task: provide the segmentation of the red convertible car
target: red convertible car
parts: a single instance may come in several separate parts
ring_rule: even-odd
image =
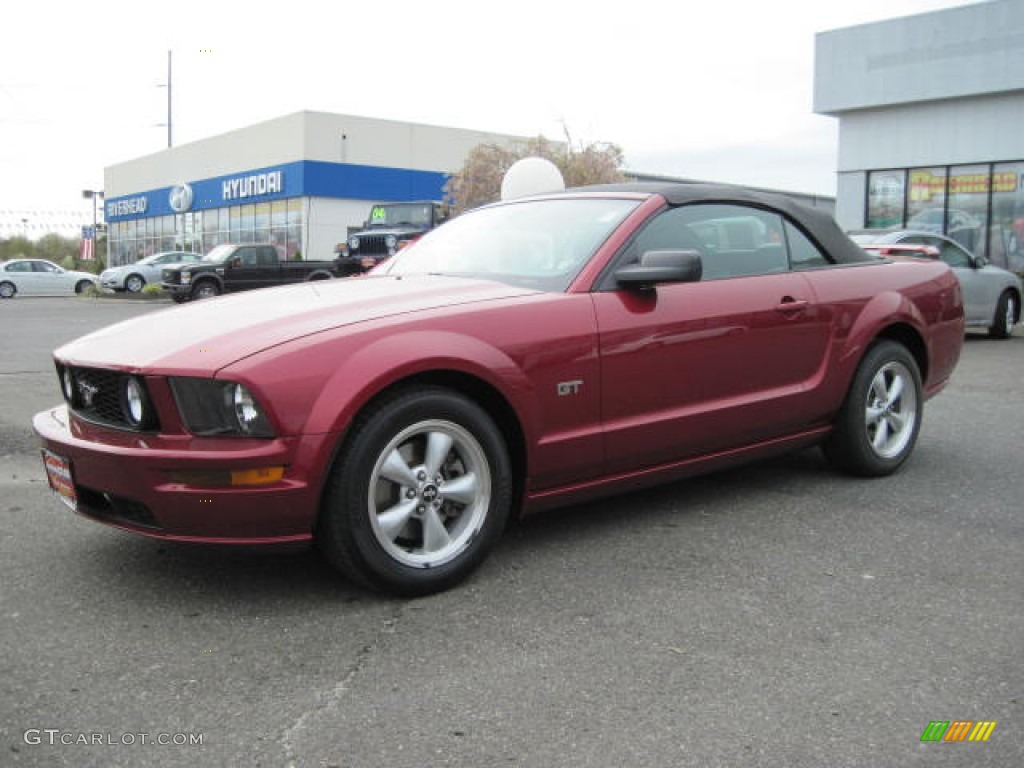
[[[263,290],[158,312],[90,334],[55,350],[56,369],[66,403],[34,417],[51,486],[67,504],[85,516],[131,531],[163,539],[222,544],[318,543],[327,558],[352,579],[371,587],[409,596],[446,589],[467,576],[497,542],[509,516],[607,495],[816,444],[839,469],[867,476],[892,473],[909,457],[918,437],[924,401],[946,385],[960,354],[965,325],[959,282],[941,261],[869,256],[844,235],[829,215],[771,195],[732,187],[634,184],[585,188],[496,204],[464,214],[427,235],[370,276]]]

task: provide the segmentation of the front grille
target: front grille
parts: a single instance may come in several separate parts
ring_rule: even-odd
[[[162,271],[162,282],[170,284],[180,284],[180,273],[178,270],[166,269]]]
[[[156,415],[145,388],[145,381],[140,377],[134,377],[142,386],[144,394],[144,417],[140,423],[130,422],[125,401],[125,382],[132,376],[121,372],[95,368],[75,367],[65,368],[58,365],[58,375],[62,381],[65,373],[70,373],[71,381],[70,406],[77,415],[89,421],[109,426],[136,431],[148,431],[158,428]]]
[[[359,247],[354,255],[361,256],[384,256],[388,254],[388,248],[386,242],[386,235],[358,235]]]

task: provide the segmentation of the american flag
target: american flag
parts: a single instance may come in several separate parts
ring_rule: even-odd
[[[95,259],[95,228],[92,226],[82,226],[82,238],[80,248],[80,259],[88,261]]]

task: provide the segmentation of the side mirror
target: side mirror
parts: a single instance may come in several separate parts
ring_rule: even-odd
[[[698,282],[702,276],[702,259],[700,253],[694,250],[657,250],[644,252],[638,263],[621,267],[614,274],[616,281],[623,287],[644,290],[652,289],[657,283]]]
[[[985,257],[981,256],[975,256],[973,265],[975,269],[981,269],[988,265],[989,261]]]

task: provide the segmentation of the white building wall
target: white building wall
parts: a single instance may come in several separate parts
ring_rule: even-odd
[[[193,180],[228,175],[259,168],[306,160],[451,173],[461,168],[469,151],[481,143],[507,144],[523,139],[507,135],[362,117],[303,111],[169,149],[106,168],[104,189],[107,199]]]
[[[368,218],[372,203],[367,201],[320,198],[311,198],[306,201],[304,228],[306,248],[303,258],[314,260],[326,260],[334,258],[336,245],[346,241],[349,227],[360,227]]]
[[[319,161],[431,171],[454,172],[463,166],[468,151],[480,144],[491,143],[505,145],[521,139],[511,136],[470,130],[316,112],[304,112],[304,159]]]
[[[864,226],[864,202],[866,198],[867,175],[861,172],[849,173],[840,172],[837,177],[837,195],[834,216],[841,227],[845,230],[858,229]]]
[[[816,36],[815,57],[814,111],[821,114],[835,114],[859,109],[1004,92],[1024,88],[1024,3],[1020,0],[991,0],[938,11],[820,33]],[[893,9],[897,13],[900,5],[894,2]]]
[[[1024,159],[1024,90],[1016,93],[906,105],[844,113],[839,120],[838,172],[895,167],[914,167]]]

